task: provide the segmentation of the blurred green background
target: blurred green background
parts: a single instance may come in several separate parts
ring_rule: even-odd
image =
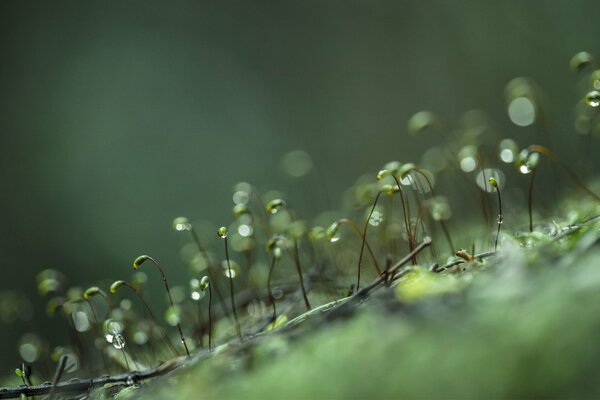
[[[72,283],[85,285],[130,276],[132,259],[147,252],[163,262],[173,283],[186,276],[178,254],[182,236],[171,229],[171,220],[178,215],[213,221],[215,226],[231,222],[232,186],[239,181],[249,181],[262,191],[278,188],[287,194],[303,217],[340,206],[341,193],[363,172],[373,173],[389,160],[415,161],[438,137],[414,137],[407,134],[406,122],[417,110],[430,109],[453,122],[469,109],[484,109],[499,131],[507,136],[531,135],[531,128],[516,127],[508,120],[503,92],[506,83],[519,75],[533,78],[543,90],[553,134],[562,134],[561,155],[574,156],[573,107],[578,100],[577,79],[567,64],[572,55],[583,49],[600,55],[599,1],[320,1],[38,2],[0,2],[0,131],[2,136],[1,181],[0,291],[18,290],[35,299],[35,275],[44,268],[60,268]],[[294,148],[308,151],[321,173],[294,180],[281,172],[280,157]],[[14,342],[30,326],[20,323],[0,327],[0,360],[7,371],[20,361]],[[33,330],[49,331],[42,304],[34,306]]]

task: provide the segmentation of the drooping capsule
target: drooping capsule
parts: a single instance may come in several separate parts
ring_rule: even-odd
[[[585,99],[586,104],[591,107],[596,108],[600,106],[600,92],[596,90],[593,90],[586,94]]]
[[[585,51],[580,51],[573,56],[570,61],[570,66],[573,71],[578,72],[582,71],[584,69],[589,66],[593,63],[593,56],[589,53]]]
[[[135,259],[133,263],[133,267],[134,269],[138,269],[144,262],[151,259],[150,256],[146,255],[141,255]]]
[[[228,234],[228,228],[224,226],[222,226],[217,230],[217,234],[219,237],[224,239],[227,238]]]
[[[332,243],[334,243],[340,240],[341,236],[339,234],[339,228],[340,224],[337,220],[336,222],[334,222],[327,228],[325,232],[327,240]]]
[[[266,207],[266,211],[271,214],[275,214],[279,211],[287,206],[286,202],[282,199],[278,198],[267,203]]]
[[[119,287],[120,287],[125,284],[126,284],[126,282],[122,280],[116,280],[110,287],[110,292],[111,294],[115,294]]]

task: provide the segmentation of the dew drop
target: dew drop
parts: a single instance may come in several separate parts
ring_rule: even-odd
[[[271,214],[275,214],[279,211],[286,206],[286,202],[282,199],[274,199],[269,202],[266,206],[266,208],[267,212]]]
[[[221,238],[227,238],[228,234],[228,231],[227,227],[223,226],[217,230],[217,235]]]
[[[329,242],[333,243],[337,242],[341,239],[341,235],[339,233],[339,222],[333,222],[326,230],[326,237]]]
[[[539,161],[539,153],[535,152],[530,152],[525,148],[519,155],[517,162],[519,169],[520,173],[524,174],[528,174],[532,172],[536,168]]]
[[[519,167],[519,169],[520,173],[524,174],[528,174],[532,172],[532,169],[528,166],[525,164],[524,164]]]
[[[118,333],[113,336],[112,344],[114,348],[119,349],[123,349],[125,346],[125,340],[123,336],[119,333]]]
[[[191,225],[186,217],[178,217],[173,220],[173,221],[172,225],[174,229],[178,231],[191,230]]]
[[[497,220],[497,224],[499,225],[503,224],[504,220],[503,216],[501,215],[503,214],[499,214]]]
[[[586,104],[591,107],[595,108],[600,106],[600,92],[595,90],[593,90],[586,95],[585,100]]]
[[[200,281],[200,289],[204,291],[209,288],[210,282],[209,277],[204,275]]]

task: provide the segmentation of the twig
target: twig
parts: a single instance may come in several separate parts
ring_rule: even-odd
[[[86,392],[95,387],[101,387],[107,384],[114,383],[122,383],[128,386],[131,386],[145,380],[163,375],[181,366],[187,357],[182,356],[170,360],[157,367],[140,372],[135,371],[130,373],[86,379],[82,379],[74,378],[66,382],[54,384],[46,383],[34,386],[29,386],[10,388],[0,388],[0,399],[19,398],[21,395],[30,396],[42,395],[50,393],[79,393]]]
[[[441,267],[433,268],[431,269],[432,271],[437,273],[442,272],[447,269],[452,267],[466,262],[466,260],[462,258],[459,258]],[[472,258],[482,260],[486,258],[494,256],[498,254],[498,252],[496,251],[487,251],[489,252],[485,252],[477,254]]]

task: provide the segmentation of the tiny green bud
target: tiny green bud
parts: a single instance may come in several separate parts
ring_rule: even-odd
[[[110,292],[111,294],[115,294],[119,287],[125,284],[126,282],[122,280],[116,280],[110,287]]]
[[[83,298],[86,300],[88,300],[93,297],[100,293],[100,289],[98,287],[94,286],[93,286],[84,291]]]
[[[133,263],[133,267],[134,269],[138,269],[144,262],[150,259],[150,256],[146,255],[141,255],[135,259]]]
[[[227,227],[223,226],[217,230],[217,234],[219,237],[224,239],[225,238],[228,236],[228,231]]]
[[[489,180],[490,185],[497,189],[498,188],[498,184],[497,180],[493,177],[490,177]]]
[[[208,276],[203,276],[201,280],[200,281],[199,288],[204,291],[209,288],[210,282]]]
[[[276,214],[278,211],[287,206],[286,202],[282,199],[274,199],[269,202],[266,206],[266,210],[271,214]]]
[[[384,178],[388,176],[391,176],[391,171],[387,169],[382,169],[377,173],[376,178],[378,181],[383,179]]]

